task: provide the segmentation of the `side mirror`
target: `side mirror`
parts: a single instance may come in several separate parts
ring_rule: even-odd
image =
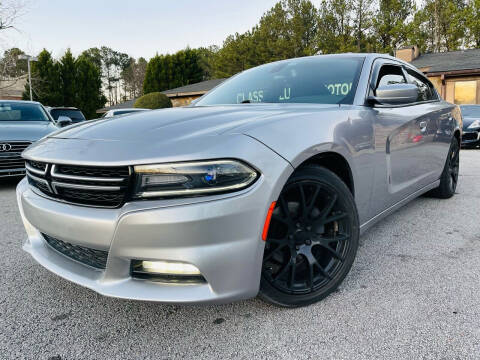
[[[398,105],[412,103],[417,101],[418,97],[418,89],[416,85],[403,83],[401,84],[393,84],[389,85],[381,86],[376,89],[376,96],[370,96],[368,99],[369,102],[378,104],[387,105]]]
[[[59,116],[58,120],[57,118],[57,123],[60,127],[64,127],[72,124],[72,119],[70,117],[66,116]]]

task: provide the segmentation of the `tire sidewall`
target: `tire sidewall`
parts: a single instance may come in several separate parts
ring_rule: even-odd
[[[349,241],[350,242],[348,252],[345,260],[336,273],[334,277],[327,285],[312,293],[298,295],[284,293],[277,289],[264,279],[262,274],[259,296],[268,301],[286,307],[295,307],[304,306],[321,300],[337,289],[344,279],[350,270],[355,258],[358,246],[359,238],[359,224],[357,208],[352,194],[350,190],[346,185],[336,174],[325,168],[317,166],[306,166],[296,171],[288,180],[284,187],[285,188],[292,183],[304,180],[315,180],[336,191],[348,210],[348,216],[350,224],[351,233]]]

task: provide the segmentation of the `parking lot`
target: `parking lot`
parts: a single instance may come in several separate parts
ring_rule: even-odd
[[[220,306],[178,306],[129,301],[107,298],[57,277],[35,263],[20,247],[25,234],[17,209],[15,195],[16,180],[0,181],[0,252],[2,259],[0,274],[0,359],[83,359],[250,358],[415,359],[480,359],[480,162],[480,150],[465,150],[461,153],[460,178],[456,196],[449,200],[439,200],[425,197],[419,198],[378,224],[364,235],[352,270],[338,291],[322,302],[305,308],[285,309],[274,307],[256,299]]]

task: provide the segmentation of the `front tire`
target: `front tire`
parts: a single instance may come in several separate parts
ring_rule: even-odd
[[[325,168],[317,166],[306,166],[298,170],[291,176],[280,195],[273,213],[267,237],[262,267],[261,283],[259,296],[266,301],[285,307],[296,307],[308,305],[321,300],[337,289],[351,268],[357,252],[359,236],[359,224],[358,215],[353,195],[347,186],[337,175]]]

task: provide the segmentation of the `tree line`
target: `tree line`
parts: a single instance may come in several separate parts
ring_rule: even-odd
[[[221,47],[213,46],[206,48],[184,50],[172,55],[158,55],[149,61],[143,89],[145,92],[160,91],[206,79],[228,77],[249,68],[273,61],[309,55],[348,52],[374,52],[394,54],[395,49],[408,45],[418,45],[422,53],[449,51],[480,47],[480,0],[424,0],[419,7],[414,0],[322,0],[317,7],[311,0],[281,0],[263,15],[252,29],[243,33],[236,33],[227,37]],[[185,51],[193,53],[188,61],[184,60]]]
[[[321,53],[325,54],[343,52],[374,52],[394,54],[394,50],[407,45],[418,45],[422,53],[439,52],[480,47],[480,0],[424,0],[419,7],[413,0],[323,0],[317,8],[310,0],[282,0],[262,16],[258,24],[245,33],[237,33],[228,37],[214,55],[213,74],[217,77],[230,76],[245,69],[261,64],[277,60]]]

